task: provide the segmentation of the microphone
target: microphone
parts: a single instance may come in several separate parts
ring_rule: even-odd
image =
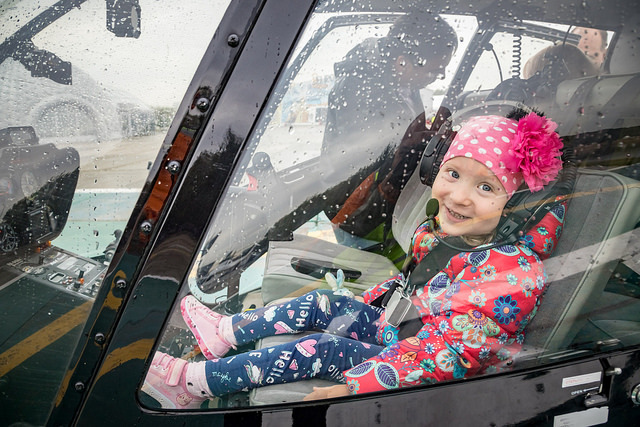
[[[428,223],[431,230],[435,233],[436,226],[435,221],[435,217],[438,213],[439,209],[439,204],[438,200],[432,198],[427,201],[425,211],[427,216],[426,220]]]
[[[427,216],[427,220],[433,220],[438,213],[439,209],[439,204],[438,200],[432,198],[427,202],[425,210]]]

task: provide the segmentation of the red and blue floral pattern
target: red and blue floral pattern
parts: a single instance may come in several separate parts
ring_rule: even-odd
[[[354,394],[428,383],[496,371],[509,362],[522,346],[525,328],[536,312],[546,286],[547,277],[541,260],[551,255],[561,234],[566,206],[562,203],[545,216],[542,221],[514,245],[507,245],[483,251],[461,253],[451,258],[446,266],[427,283],[416,291],[412,299],[424,325],[416,336],[398,341],[397,330],[387,324],[383,314],[378,332],[378,341],[387,346],[380,354],[351,369],[344,372],[349,390]],[[418,263],[438,243],[426,222],[418,228],[412,239],[413,258]],[[362,293],[367,303],[384,293],[396,278],[394,277]]]

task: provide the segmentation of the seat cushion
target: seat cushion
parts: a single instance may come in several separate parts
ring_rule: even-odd
[[[279,298],[300,296],[314,289],[329,287],[322,276],[316,277],[296,271],[292,266],[291,260],[295,258],[316,262],[329,263],[351,270],[361,273],[357,279],[345,281],[345,286],[358,294],[372,286],[380,283],[398,273],[397,269],[390,260],[381,255],[348,247],[316,238],[298,234],[294,234],[294,239],[290,241],[269,241],[269,248],[266,261],[262,286],[263,301],[265,305]]]

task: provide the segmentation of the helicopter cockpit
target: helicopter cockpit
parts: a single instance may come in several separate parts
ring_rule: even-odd
[[[586,20],[559,19],[532,7],[507,20],[500,6],[487,7],[482,17],[466,12],[437,14],[410,7],[394,10],[354,12],[335,3],[319,3],[247,143],[241,159],[214,216],[177,301],[189,293],[218,313],[229,315],[277,305],[316,289],[332,289],[326,274],[344,274],[343,285],[357,295],[401,271],[412,233],[425,218],[424,208],[431,190],[419,182],[417,166],[427,143],[451,113],[455,124],[473,115],[504,114],[523,104],[540,110],[556,121],[567,151],[572,150],[578,170],[569,198],[566,227],[554,256],[547,261],[550,286],[543,303],[529,328],[523,351],[500,368],[513,369],[537,365],[637,342],[638,317],[631,314],[637,305],[634,295],[618,293],[620,282],[636,274],[623,252],[628,249],[638,220],[634,137],[640,118],[637,113],[637,45],[633,35],[602,20],[597,28],[586,27]],[[209,400],[209,408],[256,406],[301,400],[316,386],[332,382],[315,378],[309,381],[256,388]],[[191,361],[205,360],[176,306],[156,349]],[[598,33],[602,44],[596,61],[589,58],[582,39],[589,32]],[[228,354],[279,345],[292,337],[277,335]],[[588,265],[583,268],[567,268],[578,259]],[[602,222],[612,225],[597,233],[591,231]],[[566,303],[564,312],[550,309]],[[610,313],[592,317],[593,310]],[[611,310],[622,305],[626,314]]]

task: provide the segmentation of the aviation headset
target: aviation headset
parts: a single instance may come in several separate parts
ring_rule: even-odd
[[[558,196],[564,196],[570,194],[573,190],[576,178],[577,168],[572,150],[565,146],[562,155],[563,166],[556,180],[546,186],[540,191],[533,193],[526,186],[519,188],[506,204],[497,228],[494,243],[477,248],[470,248],[465,245],[456,246],[434,233],[438,240],[453,249],[461,251],[481,251],[508,244],[514,243],[541,220],[545,215],[559,205],[563,200],[556,200]],[[445,121],[427,144],[422,156],[419,167],[420,178],[422,183],[430,187],[432,186],[438,173],[442,161],[457,133],[452,126],[453,120],[449,112],[443,113],[439,111],[437,116]],[[435,203],[430,200],[426,209],[428,218],[433,219],[437,213],[438,208],[436,200],[432,199]],[[525,105],[518,103],[515,107],[523,110],[528,113],[534,111]]]

